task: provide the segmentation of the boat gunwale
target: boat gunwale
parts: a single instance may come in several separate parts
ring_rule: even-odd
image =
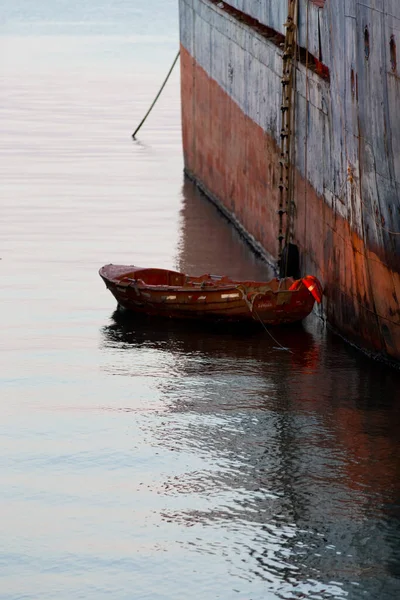
[[[197,287],[188,285],[178,286],[154,285],[145,283],[141,283],[137,280],[131,279],[127,285],[122,278],[121,282],[110,279],[106,280],[113,285],[128,288],[132,288],[141,291],[162,292],[199,293],[211,292],[216,293],[223,293],[230,290],[245,293],[239,287],[255,287],[248,293],[258,295],[264,295],[272,293],[273,295],[286,294],[293,294],[302,292],[301,288],[291,290],[289,289],[279,289],[275,290],[271,288],[267,289],[258,289],[253,283],[264,283],[262,282],[239,282],[230,284],[225,286],[215,285],[207,285],[202,287],[200,282]]]
[[[211,276],[207,280],[188,282],[183,285],[167,285],[149,284],[139,278],[127,277],[122,274],[118,277],[111,277],[105,270],[109,265],[105,265],[99,270],[99,274],[104,281],[116,286],[135,288],[139,291],[147,289],[151,291],[180,292],[187,293],[196,292],[224,292],[231,290],[243,291],[239,287],[249,288],[253,288],[250,293],[261,294],[273,293],[275,295],[283,293],[288,293],[299,292],[300,288],[292,290],[283,288],[273,289],[270,285],[273,281],[278,281],[278,278],[272,278],[267,281],[243,280],[232,280],[222,283],[218,282],[226,276]],[[293,283],[297,280],[291,277],[280,279],[279,287],[282,284]],[[167,269],[161,269],[175,274],[186,275],[183,273]],[[198,279],[204,276],[185,276],[189,278]],[[146,270],[143,268],[134,268],[130,271],[135,271]],[[269,286],[269,289],[261,290],[260,288]]]

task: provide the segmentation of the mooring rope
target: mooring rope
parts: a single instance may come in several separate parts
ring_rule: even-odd
[[[286,351],[292,354],[293,354],[293,352],[290,348],[286,347],[285,347],[273,336],[260,317],[253,305],[253,311],[257,317],[266,332],[271,338],[278,346],[278,347],[273,349]]]
[[[146,120],[157,101],[161,94],[172,72],[180,54],[179,50],[168,73],[160,89],[150,107],[141,122],[132,135],[132,138],[135,139],[136,135]]]
[[[254,301],[256,296],[262,294],[255,294],[253,297],[253,301],[248,300],[247,296],[243,288],[240,284],[235,288],[242,294],[242,298],[246,304],[252,317],[254,318],[253,313],[254,313],[266,332],[277,345],[275,349],[279,350],[283,350],[293,354],[293,351],[289,348],[283,346],[271,333],[266,326],[264,322],[263,322],[254,306]]]

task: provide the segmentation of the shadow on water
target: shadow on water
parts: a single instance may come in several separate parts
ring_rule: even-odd
[[[318,361],[319,345],[313,334],[300,323],[285,327],[269,327],[266,331],[260,323],[228,323],[208,321],[184,320],[172,320],[131,313],[125,311],[115,310],[112,316],[112,324],[102,328],[105,344],[139,348],[151,348],[187,358],[196,356],[201,358],[203,368],[218,369],[218,360],[225,357],[224,368],[231,368],[239,376],[243,367],[251,362],[257,375],[266,375],[279,381],[283,379],[288,369],[292,372],[303,369],[310,370],[314,369]]]

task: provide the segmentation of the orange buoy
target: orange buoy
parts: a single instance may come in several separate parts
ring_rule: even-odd
[[[314,297],[317,303],[322,303],[323,290],[321,285],[318,279],[312,275],[308,275],[304,277],[303,276],[302,281],[308,290]]]

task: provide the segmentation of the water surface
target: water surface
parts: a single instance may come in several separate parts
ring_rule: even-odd
[[[270,269],[255,257],[226,221],[183,176],[180,124],[179,73],[175,72],[158,105],[134,144],[129,136],[149,106],[179,47],[176,1],[116,2],[97,0],[83,2],[15,0],[1,3],[0,40],[0,109],[1,293],[0,384],[1,444],[0,598],[6,600],[37,599],[199,599],[246,600],[367,598],[385,600],[400,598],[400,546],[399,375],[367,360],[327,332],[313,316],[300,328],[275,331],[278,342],[292,351],[282,351],[264,331],[159,322],[143,318],[120,321],[115,314],[115,303],[96,273],[107,262],[179,268],[192,273],[226,273],[235,277],[268,278]]]

